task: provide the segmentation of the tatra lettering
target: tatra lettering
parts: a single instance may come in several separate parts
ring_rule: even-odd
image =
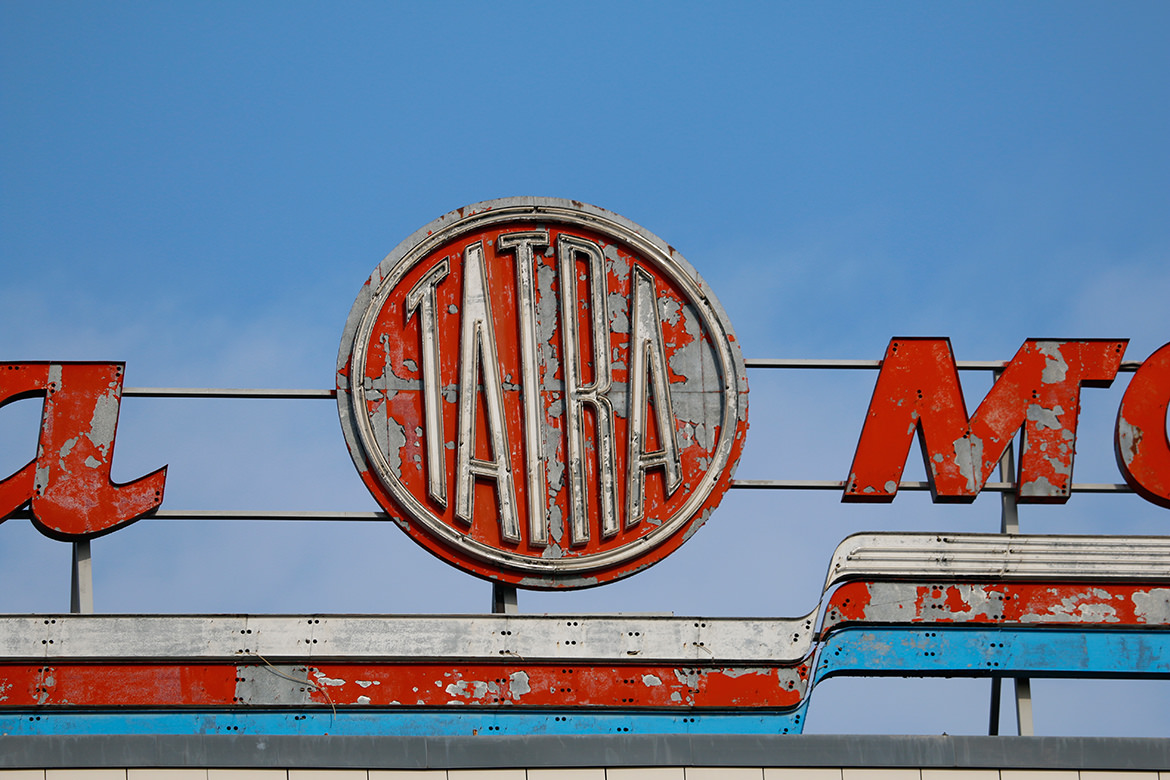
[[[496,257],[512,255],[515,271],[524,462],[523,483],[528,521],[522,535],[509,443],[502,368],[499,357],[487,270],[487,247],[482,239],[464,247],[462,262],[462,305],[459,311],[458,436],[456,447],[454,516],[470,527],[474,520],[476,479],[495,483],[502,540],[547,548],[552,533],[548,489],[548,474],[538,328],[537,250],[548,249],[551,239],[546,229],[504,233],[495,240]],[[586,544],[592,536],[591,517],[596,513],[601,539],[613,537],[622,527],[617,505],[612,378],[611,336],[605,257],[596,242],[563,234],[556,239],[556,264],[564,405],[565,483],[569,495],[566,521],[569,545]],[[645,475],[649,469],[662,469],[668,498],[682,483],[681,457],[673,417],[662,323],[658,313],[654,278],[644,269],[635,266],[631,280],[630,377],[627,409],[629,425],[626,529],[639,525],[645,513]],[[418,318],[427,485],[428,496],[445,509],[448,501],[439,330],[438,288],[451,275],[451,256],[424,273],[405,296],[405,320]],[[657,449],[648,449],[648,424],[657,432]],[[485,440],[491,453],[477,452],[476,442]]]

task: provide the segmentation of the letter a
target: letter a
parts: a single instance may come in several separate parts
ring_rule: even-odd
[[[470,244],[464,251],[463,276],[464,285],[460,353],[459,432],[457,463],[456,515],[470,526],[474,512],[474,479],[479,476],[496,482],[499,508],[500,537],[509,542],[520,542],[514,485],[510,467],[510,451],[506,429],[501,377],[487,284],[483,241]],[[486,460],[475,457],[478,376],[481,368],[487,417],[486,424],[493,459]]]
[[[645,473],[648,468],[661,467],[665,470],[665,492],[668,497],[681,485],[681,465],[667,378],[667,367],[653,279],[641,267],[634,267],[634,279],[632,327],[630,346],[629,432],[626,528],[637,526],[644,514]],[[645,452],[645,426],[648,389],[653,399],[656,425],[661,449]],[[650,377],[649,389],[646,381],[648,372]]]

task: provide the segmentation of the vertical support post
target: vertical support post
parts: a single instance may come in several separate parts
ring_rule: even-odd
[[[990,736],[999,736],[1002,677],[993,677],[991,680],[991,696],[988,732]]]
[[[1001,533],[1014,534],[1019,532],[1018,507],[1015,492],[1007,491],[1001,493]],[[1002,677],[996,676],[991,679],[991,697],[988,734],[994,736],[999,735]],[[1015,481],[1014,449],[1015,445],[1013,440],[1005,450],[999,462],[1000,481],[1011,483]],[[1001,373],[997,371],[994,377],[997,381]]]
[[[90,539],[72,542],[72,564],[70,610],[71,614],[93,614],[94,608],[91,546]]]
[[[1014,681],[1017,722],[1017,733],[1021,736],[1030,736],[1034,734],[1030,685],[1030,679],[1017,677]],[[1016,494],[1011,490],[1001,493],[1001,534],[1019,534],[1018,506]],[[997,677],[992,679],[991,710],[989,721],[989,734],[998,735],[1002,678]],[[999,473],[1001,482],[1014,483],[1016,479],[1014,457],[1015,444],[1013,440],[1006,448],[999,462]],[[1002,370],[994,372],[994,379],[998,380],[1002,374]]]
[[[517,587],[497,582],[492,582],[492,614],[518,614],[518,608]]]
[[[1018,731],[1018,736],[1034,736],[1030,682],[1029,678],[1017,678],[1015,682],[1016,704]]]

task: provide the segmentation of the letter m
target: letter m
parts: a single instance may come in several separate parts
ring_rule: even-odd
[[[1024,430],[1016,492],[1021,503],[1064,503],[1070,494],[1081,385],[1109,387],[1119,368],[1127,340],[1028,340],[1021,347],[972,416],[968,416],[949,339],[938,338],[894,338],[890,343],[883,361],[843,495],[844,502],[891,502],[896,494],[914,435],[918,433],[935,502],[972,502],[1018,431]]]

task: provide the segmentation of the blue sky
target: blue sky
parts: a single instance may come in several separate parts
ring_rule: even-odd
[[[0,338],[5,360],[126,360],[128,386],[330,387],[340,332],[359,288],[383,256],[415,229],[453,208],[495,197],[544,194],[595,203],[643,225],[678,248],[715,289],[749,357],[880,358],[891,336],[949,335],[960,360],[1008,359],[1027,337],[1128,337],[1133,360],[1170,341],[1170,62],[1164,45],[1170,10],[1157,3],[592,3],[14,3],[0,6]],[[99,611],[475,612],[487,609],[488,587],[432,559],[392,526],[145,522],[93,543]],[[575,594],[521,594],[522,611],[673,611],[679,614],[793,616],[813,608],[835,542],[860,530],[998,530],[998,500],[989,494],[967,507],[933,506],[926,495],[902,495],[889,507],[842,506],[835,494],[757,495],[734,492],[702,531],[664,564],[617,585]],[[347,455],[332,403],[125,400],[113,476],[124,481],[170,463],[165,509],[373,510]],[[873,384],[871,373],[751,373],[751,430],[739,477],[844,479]],[[986,727],[987,681],[835,680],[817,689],[808,730],[978,733]],[[1038,734],[1170,734],[1170,688],[1158,684],[1036,682]],[[0,526],[0,610],[67,610],[68,548],[12,520]],[[1064,508],[1025,508],[1022,531],[1166,534],[1170,513],[1133,497],[1074,496]],[[1110,439],[1125,380],[1084,393],[1076,481],[1119,482]],[[25,400],[0,410],[0,473],[12,473],[35,449],[39,405]],[[963,377],[977,403],[987,379]]]

